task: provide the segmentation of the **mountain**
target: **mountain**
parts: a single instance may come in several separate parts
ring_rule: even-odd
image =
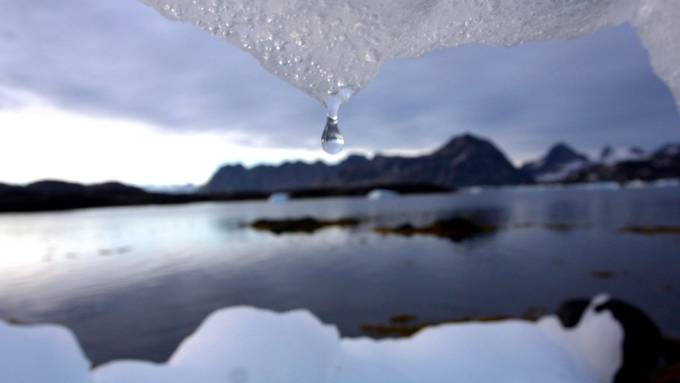
[[[311,164],[299,161],[297,162],[286,162],[279,166],[261,165],[248,169],[240,165],[227,165],[220,168],[204,187],[205,191],[212,193],[240,191],[259,191],[288,190],[321,186],[327,178],[334,176],[337,167],[328,165],[320,161]]]
[[[559,143],[552,146],[548,152],[543,157],[538,160],[526,163],[520,169],[530,175],[538,182],[552,182],[561,180],[569,174],[589,164],[589,160],[587,156],[576,151],[564,143]]]
[[[636,146],[614,148],[610,146],[605,146],[602,150],[600,154],[599,162],[604,164],[611,165],[624,161],[639,161],[647,159],[648,154],[642,149]]]
[[[671,143],[663,146],[649,154],[645,154],[640,150],[633,150],[616,157],[611,155],[601,156],[601,161],[578,170],[565,177],[562,181],[567,183],[576,182],[608,181],[623,182],[635,180],[650,181],[662,179],[680,178],[680,143]]]
[[[466,134],[452,139],[442,147],[427,155],[412,157],[378,155],[371,159],[357,155],[352,155],[337,165],[330,165],[320,162],[309,164],[301,162],[285,163],[279,166],[263,165],[248,169],[240,165],[226,165],[218,170],[205,187],[205,191],[212,193],[242,191],[285,191],[305,188],[326,187],[358,187],[371,185],[412,184],[434,185],[438,187],[451,188],[480,185],[498,185],[530,183],[532,179],[514,167],[500,150],[489,141],[469,134]]]

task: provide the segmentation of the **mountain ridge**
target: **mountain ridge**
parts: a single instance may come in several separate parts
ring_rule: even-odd
[[[590,163],[588,156],[577,151],[567,144],[563,142],[558,142],[551,147],[546,154],[536,160],[525,162],[520,169],[532,176],[536,182],[549,182],[559,180],[573,171],[578,169]]]
[[[592,161],[562,142],[555,144],[540,159],[527,163],[518,170],[491,141],[466,134],[452,138],[440,147],[424,155],[411,157],[377,155],[372,158],[352,154],[338,164],[330,165],[320,161],[310,163],[295,161],[277,165],[263,165],[247,168],[240,164],[223,166],[218,171],[229,173],[225,181],[238,183],[239,188],[223,190],[204,187],[193,192],[165,193],[113,182],[88,185],[55,180],[44,180],[24,185],[0,184],[0,212],[25,212],[76,209],[92,207],[177,204],[199,202],[267,199],[274,192],[285,192],[292,198],[313,198],[335,196],[365,196],[374,189],[388,189],[401,194],[450,192],[462,187],[485,185],[494,186],[536,183],[563,184],[606,181],[623,184],[633,181],[653,181],[667,179],[680,179],[680,143],[667,143],[653,151],[645,152],[635,148],[602,150],[608,154]]]
[[[337,165],[329,165],[319,161],[310,164],[301,162],[285,163],[279,166],[262,165],[247,169],[240,165],[227,165],[220,167],[206,185],[204,191],[209,193],[251,190],[266,191],[282,191],[304,187],[352,186],[371,183],[415,183],[430,184],[446,188],[453,188],[484,185],[493,186],[531,183],[533,180],[523,172],[513,166],[504,153],[490,141],[468,133],[452,138],[440,147],[429,153],[412,157],[377,155],[371,159],[358,155],[351,155]]]

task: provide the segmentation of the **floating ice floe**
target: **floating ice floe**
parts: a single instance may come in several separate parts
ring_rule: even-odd
[[[490,323],[445,324],[427,328],[410,338],[375,340],[366,338],[350,339],[340,337],[336,327],[322,323],[310,313],[303,310],[281,313],[247,307],[237,307],[220,310],[210,315],[194,334],[185,339],[167,362],[160,364],[142,361],[113,361],[89,371],[89,364],[69,330],[55,326],[23,326],[0,323],[0,381],[7,383],[187,383],[229,382],[234,383],[362,383],[387,382],[396,383],[431,382],[543,382],[612,382],[624,359],[624,329],[621,312],[606,308],[610,302],[606,296],[600,296],[584,306],[568,329],[557,317],[549,316],[537,321],[507,320]]]
[[[399,193],[392,190],[386,189],[373,189],[366,195],[367,199],[372,200],[376,200],[391,199],[395,198],[399,196]]]
[[[191,23],[249,52],[268,70],[322,102],[327,101],[328,95],[337,94],[345,88],[355,94],[372,79],[387,60],[400,57],[418,57],[436,49],[472,43],[507,46],[533,41],[574,38],[591,33],[603,27],[630,23],[635,27],[644,45],[648,49],[652,66],[673,92],[676,100],[680,99],[680,0],[585,0],[575,1],[553,0],[534,1],[526,0],[192,0],[141,0],[169,18]]]
[[[277,192],[279,193],[274,193],[269,196],[268,198],[268,202],[275,203],[284,203],[290,200],[290,197],[288,193],[282,192]]]
[[[90,363],[84,355],[75,337],[68,329],[54,325],[27,326],[11,325],[0,320],[0,382],[7,383],[91,383],[90,368]]]

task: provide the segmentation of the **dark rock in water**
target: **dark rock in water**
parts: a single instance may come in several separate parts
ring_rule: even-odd
[[[401,324],[413,322],[417,321],[417,317],[407,314],[400,314],[394,316],[390,318],[389,322],[395,324]]]
[[[653,236],[654,235],[680,235],[680,226],[643,226],[634,225],[630,226],[626,226],[621,229],[622,232],[636,234]]]
[[[664,342],[658,328],[650,318],[639,309],[619,299],[611,298],[595,307],[596,313],[607,309],[621,326],[624,332],[622,364],[614,377],[614,383],[646,382],[659,367],[664,351]],[[592,301],[586,299],[568,300],[561,304],[556,313],[563,326],[567,328],[572,328],[578,325],[584,313]],[[677,382],[677,380],[666,380],[665,382]],[[665,381],[656,378],[656,382]],[[677,361],[669,360],[670,364]],[[672,376],[672,371],[667,373]],[[680,376],[676,373],[675,378]]]
[[[544,228],[548,230],[556,231],[560,231],[564,232],[573,230],[576,226],[572,224],[560,223],[548,223],[543,225]]]
[[[647,383],[676,383],[680,382],[680,339],[665,339],[663,349],[663,364],[661,368],[653,374]]]
[[[611,271],[603,270],[596,270],[591,272],[591,276],[597,279],[610,279],[615,277],[615,273]]]
[[[594,308],[597,313],[607,309],[621,325],[624,331],[623,354],[622,365],[615,376],[614,383],[642,382],[649,378],[653,371],[657,369],[662,355],[662,338],[659,329],[647,315],[637,308],[619,299],[610,299]]]
[[[351,218],[344,218],[333,220],[320,220],[310,217],[302,217],[304,218],[292,219],[282,219],[278,220],[270,219],[262,219],[254,221],[249,225],[254,229],[262,231],[268,231],[278,235],[286,233],[313,233],[321,229],[334,226],[345,227],[350,227],[358,225],[361,221]]]
[[[680,383],[680,363],[677,363],[670,366],[664,368],[656,372],[647,382],[650,383]]]
[[[680,381],[680,340],[663,339],[657,327],[649,317],[637,308],[619,299],[609,298],[593,307],[596,312],[609,311],[614,318],[620,325],[623,330],[622,363],[615,375],[612,383],[676,383]],[[504,315],[481,317],[469,316],[435,322],[419,322],[414,315],[402,315],[393,317],[388,323],[366,324],[361,326],[361,331],[373,337],[408,337],[429,326],[446,323],[457,323],[473,321],[497,321],[511,318]],[[593,301],[589,299],[574,299],[563,302],[559,307],[556,314],[564,328],[573,328],[578,326],[584,314]],[[524,319],[533,320],[537,319],[545,312],[539,310],[541,314]],[[597,343],[597,338],[591,340]]]
[[[580,321],[585,311],[588,307],[590,303],[590,299],[576,299],[572,300],[569,300],[562,303],[557,310],[556,314],[562,325],[566,328],[572,328],[576,326]]]
[[[476,223],[469,219],[460,217],[455,217],[447,219],[438,220],[429,225],[416,227],[409,223],[405,223],[394,227],[383,227],[374,229],[377,233],[386,234],[393,234],[405,236],[420,235],[429,235],[449,239],[456,242],[472,238],[495,231],[497,227],[487,226],[483,226]]]
[[[498,185],[532,183],[531,177],[516,169],[499,149],[489,141],[467,134],[451,139],[446,145],[427,155],[412,157],[388,156],[378,155],[371,159],[354,154],[335,166],[317,162],[310,164],[302,162],[286,163],[279,166],[257,166],[249,170],[239,165],[228,165],[219,169],[204,188],[209,193],[230,191],[253,190],[275,192],[283,191],[288,192],[298,189],[347,187],[388,184],[428,184],[446,188],[453,188],[480,185]]]

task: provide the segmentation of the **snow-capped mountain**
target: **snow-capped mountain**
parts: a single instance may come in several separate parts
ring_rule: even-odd
[[[526,163],[522,168],[525,173],[531,175],[537,183],[566,183],[603,181],[626,182],[637,180],[644,181],[651,181],[661,179],[680,178],[680,143],[671,143],[663,145],[659,149],[649,152],[637,146],[615,148],[610,146],[603,148],[597,160],[591,161],[584,155],[577,152],[564,144],[560,143],[553,146],[546,155],[538,160]]]
[[[638,148],[619,149],[603,150],[600,161],[589,166],[571,173],[561,180],[561,182],[580,182],[603,181],[626,182],[637,180],[642,181],[650,181],[662,179],[680,179],[680,143],[668,143],[654,151],[648,153]]]
[[[613,165],[619,162],[626,161],[639,161],[647,159],[649,155],[646,151],[641,148],[636,146],[626,147],[615,147],[607,146],[602,149],[599,159],[599,162],[607,165]]]
[[[590,161],[586,155],[579,153],[566,144],[559,143],[552,146],[548,152],[538,160],[525,163],[522,167],[521,170],[530,175],[538,182],[557,182],[563,179],[571,173],[581,169],[589,165]]]

